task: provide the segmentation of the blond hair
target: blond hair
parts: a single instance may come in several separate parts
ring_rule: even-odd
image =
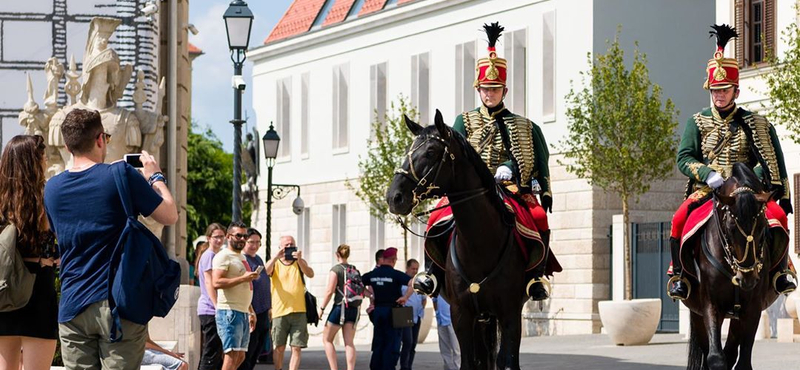
[[[346,244],[341,244],[337,249],[336,254],[342,258],[345,259],[349,258],[350,252],[350,246]]]

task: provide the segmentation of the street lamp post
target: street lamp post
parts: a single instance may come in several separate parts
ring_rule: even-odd
[[[292,204],[293,212],[298,215],[302,213],[305,205],[300,197],[300,186],[291,184],[273,184],[272,177],[273,169],[277,155],[280,142],[280,137],[274,129],[272,122],[269,129],[262,138],[266,162],[268,169],[267,200],[266,229],[265,238],[268,258],[271,257],[271,210],[273,201],[273,197],[279,199],[285,198],[291,190],[295,190],[297,195]]]
[[[233,0],[223,16],[225,23],[229,47],[231,54],[231,59],[234,65],[234,74],[232,81],[234,92],[234,118],[230,121],[234,126],[234,144],[233,148],[234,154],[232,210],[232,218],[234,222],[242,220],[241,207],[242,200],[241,195],[241,127],[244,122],[241,117],[242,113],[242,94],[246,86],[242,74],[243,65],[246,58],[246,52],[249,42],[252,23],[254,18],[245,1],[239,0]]]

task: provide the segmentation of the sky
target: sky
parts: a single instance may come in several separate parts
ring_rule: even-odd
[[[190,3],[189,23],[194,24],[198,31],[198,35],[189,34],[189,41],[205,53],[193,62],[192,83],[192,119],[202,127],[209,127],[222,142],[225,150],[232,153],[233,145],[233,125],[229,122],[233,117],[233,94],[231,83],[233,68],[227,43],[225,25],[222,17],[230,2],[225,0],[195,0]],[[250,48],[260,46],[294,0],[246,0],[254,16],[250,40]],[[248,59],[242,72],[248,86],[243,95],[243,117],[249,117],[249,122],[243,128],[243,133],[251,129],[256,123],[252,101],[252,64]]]

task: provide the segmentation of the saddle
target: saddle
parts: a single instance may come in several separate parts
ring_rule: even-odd
[[[537,206],[535,197],[531,194],[516,194],[509,190],[499,186],[498,194],[502,199],[509,213],[507,223],[514,225],[514,237],[524,259],[529,262],[525,270],[530,270],[540,265],[543,261],[547,260],[545,274],[550,276],[554,272],[561,272],[562,268],[544,240],[535,223],[529,207]],[[443,207],[431,213],[426,230],[425,249],[426,254],[434,264],[444,269],[447,260],[448,246],[455,234],[455,220],[450,207],[445,207],[449,202],[446,196],[437,203],[436,208]],[[497,243],[503,243],[499,239]]]

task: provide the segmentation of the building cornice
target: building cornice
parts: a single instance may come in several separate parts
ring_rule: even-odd
[[[303,49],[312,48],[316,46],[349,37],[361,33],[368,33],[381,28],[436,12],[452,6],[475,1],[477,0],[426,0],[379,12],[331,27],[307,32],[301,35],[279,41],[254,48],[247,51],[247,57],[255,63],[261,60],[283,55]]]

